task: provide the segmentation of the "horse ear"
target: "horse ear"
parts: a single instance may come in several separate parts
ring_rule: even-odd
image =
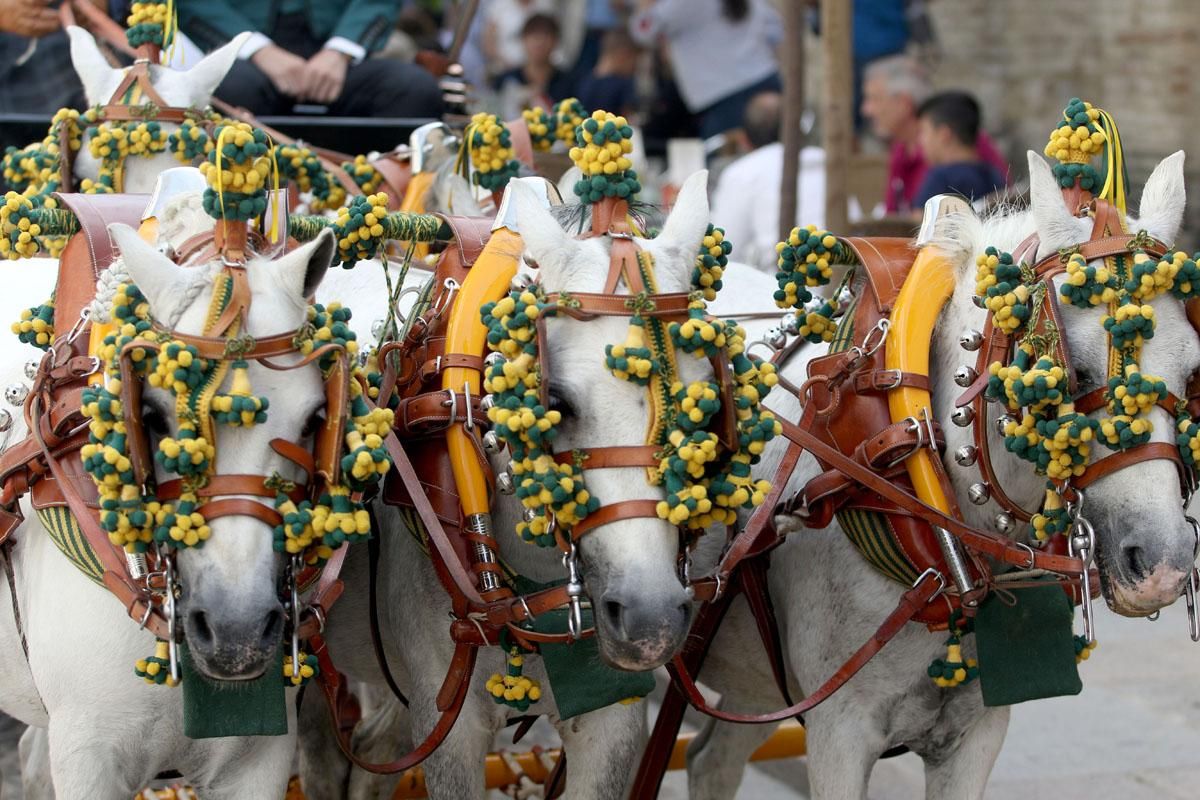
[[[234,37],[231,41],[209,54],[187,72],[191,104],[196,107],[202,107],[208,105],[215,90],[226,76],[236,60],[242,47],[251,36],[252,32],[243,32]]]
[[[1090,222],[1076,218],[1064,203],[1061,190],[1050,168],[1040,155],[1031,150],[1027,152],[1030,176],[1030,191],[1032,211],[1040,241],[1039,256],[1074,245],[1086,237]]]
[[[292,298],[306,299],[312,297],[333,262],[336,252],[336,237],[331,229],[325,227],[315,239],[270,263],[271,268],[277,280]]]
[[[119,251],[126,271],[132,281],[147,299],[154,314],[160,319],[168,317],[180,294],[179,290],[187,281],[183,269],[142,238],[133,228],[119,223],[108,226],[109,235]]]
[[[707,191],[708,170],[699,170],[686,179],[680,189],[676,202],[665,223],[656,241],[663,245],[681,248],[689,252],[695,252],[699,247],[710,220],[710,214]]]
[[[89,107],[107,103],[119,83],[122,70],[112,68],[99,49],[92,35],[81,27],[67,25],[67,32],[70,38],[70,52],[73,64],[83,86]]]
[[[1138,225],[1152,236],[1165,243],[1172,243],[1180,230],[1185,206],[1184,151],[1180,150],[1165,158],[1158,164],[1145,184],[1140,203]]]
[[[523,242],[533,259],[544,267],[567,253],[576,243],[546,208],[542,200],[538,198],[534,190],[520,180],[512,180],[508,186],[509,198],[515,207],[518,229]]]

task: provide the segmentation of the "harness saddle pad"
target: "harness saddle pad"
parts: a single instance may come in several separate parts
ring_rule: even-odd
[[[1083,688],[1077,667],[1072,629],[1074,611],[1070,600],[1057,583],[1047,582],[1046,586],[1035,586],[991,593],[980,608],[974,622],[979,666],[979,678],[984,704],[989,707],[1009,705],[1036,699],[1079,694]],[[1017,600],[1011,604],[1004,602],[1006,592]]]
[[[183,707],[184,736],[194,739],[217,738],[231,736],[273,736],[286,735],[288,731],[283,673],[283,646],[278,649],[276,655],[260,678],[242,682],[226,681],[220,686],[196,671],[186,644],[180,644]]]

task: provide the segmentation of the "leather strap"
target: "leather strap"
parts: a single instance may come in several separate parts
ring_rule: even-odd
[[[1158,442],[1149,442],[1109,455],[1089,464],[1082,475],[1073,479],[1071,485],[1078,489],[1085,489],[1096,482],[1121,470],[1151,460],[1167,460],[1172,462],[1180,472],[1181,480],[1186,480],[1186,466],[1183,462],[1178,446],[1172,443]]]
[[[217,474],[209,477],[205,485],[194,492],[200,497],[214,497],[238,495],[248,495],[256,497],[274,498],[280,490],[276,488],[267,488],[268,477],[259,475],[237,474]],[[183,486],[183,479],[173,479],[158,484],[157,497],[161,500],[174,500],[180,496]],[[299,502],[307,495],[308,487],[303,484],[297,484],[286,494],[295,502]],[[211,504],[206,504],[205,509],[211,508]],[[210,516],[206,510],[205,517]]]
[[[625,295],[584,293],[563,294],[555,292],[548,294],[546,300],[548,313],[566,314],[580,320],[601,316],[615,316],[630,317],[634,312],[633,297]],[[643,317],[666,318],[686,318],[690,299],[687,293],[654,294],[647,299],[648,306],[639,312]]]
[[[635,445],[633,446],[617,446],[593,448],[581,451],[568,451],[555,454],[554,459],[558,464],[569,464],[578,462],[581,469],[586,470],[633,467],[658,467],[661,461],[661,448],[654,445]]]
[[[923,374],[903,372],[899,370],[881,369],[859,370],[853,377],[853,387],[855,392],[861,394],[872,392],[884,392],[903,387],[913,388],[926,391],[930,390],[929,376]]]
[[[866,488],[907,512],[932,524],[943,528],[960,539],[967,548],[1002,562],[1026,569],[1037,568],[1065,575],[1075,575],[1081,573],[1083,565],[1080,559],[1038,551],[993,533],[973,529],[956,519],[928,505],[825,443],[808,431],[780,418],[784,436],[802,447],[824,462],[843,472]]]
[[[692,707],[705,714],[726,722],[760,724],[776,722],[795,717],[812,709],[831,696],[856,674],[910,621],[944,589],[944,579],[936,573],[926,571],[913,587],[903,593],[897,605],[876,631],[831,677],[809,696],[781,710],[764,714],[749,714],[726,711],[709,706],[693,680],[686,663],[677,654],[667,666],[675,687],[683,693]]]
[[[582,520],[573,526],[570,533],[572,541],[578,541],[587,533],[600,527],[622,520],[641,518],[660,519],[657,508],[661,501],[646,499],[639,500],[629,500],[604,506],[589,514]]]

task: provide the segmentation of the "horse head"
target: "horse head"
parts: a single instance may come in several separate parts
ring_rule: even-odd
[[[274,550],[272,524],[244,509],[192,523],[205,525],[208,539],[176,550],[181,593],[179,615],[192,659],[200,672],[216,680],[248,680],[263,674],[277,651],[286,625],[279,589],[284,559]],[[253,359],[233,364],[231,373],[219,373],[213,390],[220,392],[239,380],[238,369],[243,367],[256,395],[269,401],[269,413],[252,424],[231,425],[218,422],[212,425],[211,471],[207,486],[225,476],[275,476],[299,483],[315,479],[273,446],[281,439],[312,452],[314,438],[322,428],[326,391],[317,362],[277,371]],[[109,230],[121,253],[126,273],[144,297],[155,324],[172,336],[201,336],[210,328],[217,307],[213,298],[223,266],[221,257],[181,267],[124,226],[114,224]],[[245,266],[251,302],[236,334],[261,339],[303,328],[308,320],[308,301],[334,257],[334,236],[325,230],[316,240],[274,259],[254,254]],[[190,414],[178,391],[169,391],[147,380],[141,394],[143,421],[151,452],[166,452],[186,441],[180,426]],[[161,495],[164,483],[182,473],[160,455],[155,461],[155,481]],[[237,494],[233,485],[233,502],[267,505],[271,500],[251,494]],[[271,359],[284,365],[301,361],[297,351]]]
[[[1134,617],[1149,614],[1177,599],[1192,572],[1198,541],[1180,501],[1180,476],[1175,465],[1164,459],[1139,460],[1100,479],[1088,488],[1082,513],[1094,525],[1097,543],[1097,559],[1106,600],[1113,611]],[[1142,375],[1159,377],[1171,393],[1184,398],[1190,377],[1200,368],[1200,344],[1185,312],[1185,304],[1167,291],[1142,302],[1152,307],[1156,324],[1142,346],[1137,365]],[[1090,308],[1062,302],[1061,310],[1078,397],[1106,386],[1111,379],[1109,363],[1113,344],[1102,320],[1110,314],[1109,304],[1103,302]],[[1038,259],[1088,240],[1093,224],[1091,218],[1074,216],[1064,203],[1059,187],[1042,157],[1029,153],[1032,213],[1040,240]],[[1141,231],[1169,245],[1180,230],[1185,202],[1182,150],[1161,161],[1144,186],[1138,218],[1127,217],[1124,228],[1132,235]],[[1152,425],[1148,440],[1175,446],[1177,419],[1157,404],[1141,415]],[[1109,452],[1098,442],[1092,445],[1092,463]],[[1067,276],[1061,275],[1054,282],[1059,292]],[[1089,267],[1106,267],[1102,259],[1091,262]]]
[[[679,576],[680,537],[676,526],[662,519],[640,516],[610,520],[593,528],[578,540],[586,590],[591,598],[601,655],[607,663],[626,670],[646,670],[662,664],[679,649],[691,622],[691,597]],[[631,329],[630,316],[602,316],[583,320],[557,313],[546,321],[543,382],[551,409],[562,414],[553,450],[558,453],[600,448],[645,445],[653,413],[646,387],[615,377],[606,365],[606,346],[621,344]],[[613,239],[607,236],[575,239],[536,199],[531,191],[517,182],[511,186],[527,260],[536,264],[537,280],[545,294],[604,293]],[[652,258],[658,293],[688,292],[697,248],[709,223],[705,173],[700,172],[686,181],[675,206],[657,238],[634,240]],[[605,506],[628,501],[662,501],[664,488],[650,484],[645,466],[587,469],[586,489]],[[679,381],[713,380],[711,363],[679,352],[677,360]]]
[[[215,90],[235,62],[238,52],[251,34],[243,33],[206,56],[185,72],[153,64],[149,66],[150,81],[154,89],[169,106],[200,111],[207,107]],[[104,57],[92,35],[80,27],[69,26],[70,48],[73,64],[83,86],[88,106],[92,108],[121,102],[121,98],[113,98],[130,68],[113,68]],[[127,159],[123,177],[123,191],[131,193],[149,193],[153,191],[158,174],[180,163],[169,152],[163,151],[147,157]],[[88,151],[86,137],[74,164],[75,178],[96,180],[100,172],[99,160]],[[163,130],[171,131],[178,127],[171,123],[163,123]],[[138,106],[149,100],[144,98],[134,101]]]

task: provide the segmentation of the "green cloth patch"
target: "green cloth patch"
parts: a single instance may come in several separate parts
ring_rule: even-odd
[[[1074,610],[1062,587],[1049,585],[1008,590],[1016,599],[1015,605],[1008,605],[993,592],[980,608],[974,622],[974,631],[978,650],[979,676],[984,705],[990,707],[1009,705],[1037,699],[1080,694],[1082,687],[1075,658],[1072,628]]]
[[[285,735],[288,730],[283,675],[283,648],[278,649],[276,656],[260,678],[250,681],[214,682],[197,672],[191,660],[187,646],[180,644],[184,722],[184,734],[191,739],[200,739],[233,736],[268,736]]]
[[[598,641],[593,637],[568,644],[539,644],[539,650],[557,706],[560,718],[564,720],[611,705],[627,698],[647,696],[655,686],[653,671],[631,672],[614,669],[603,663],[600,657]],[[540,614],[532,624],[532,630],[543,633],[564,633],[567,628],[567,611],[563,609]],[[517,591],[524,594],[557,584],[538,584],[517,576],[514,581]],[[594,625],[591,610],[584,608],[583,623],[585,628]]]

